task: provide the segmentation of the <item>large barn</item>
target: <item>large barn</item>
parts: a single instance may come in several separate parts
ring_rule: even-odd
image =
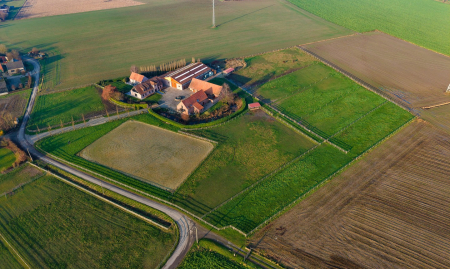
[[[162,76],[165,80],[166,86],[172,87],[181,90],[188,88],[192,79],[194,78],[202,80],[212,75],[212,69],[200,62],[192,63],[184,67],[168,73]]]

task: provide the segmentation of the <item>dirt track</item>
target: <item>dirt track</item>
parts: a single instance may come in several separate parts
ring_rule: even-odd
[[[253,240],[254,245],[264,236],[257,249],[290,267],[329,268],[450,268],[450,262],[450,170],[447,164],[450,154],[450,136],[427,123],[419,120],[410,125],[339,176],[300,203],[286,214],[258,233]]]
[[[304,47],[374,86],[382,88],[393,97],[404,100],[414,108],[442,103],[450,100],[450,95],[444,94],[450,82],[450,57],[445,56],[425,49],[380,32],[369,33],[351,36],[328,41],[314,43]]]
[[[109,9],[125,7],[139,5],[144,4],[133,0],[75,0],[77,1],[69,0],[27,0],[22,8],[17,15],[15,19],[25,19],[58,15],[78,13],[90,11]]]

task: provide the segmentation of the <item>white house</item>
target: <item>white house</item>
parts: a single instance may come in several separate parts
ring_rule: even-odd
[[[158,77],[154,77],[141,83],[133,87],[134,88],[130,91],[130,95],[134,97],[142,100],[158,91],[162,89],[163,85],[162,79]]]
[[[143,75],[133,72],[132,72],[130,76],[130,82],[134,85],[139,84],[148,80],[148,78],[147,78]]]

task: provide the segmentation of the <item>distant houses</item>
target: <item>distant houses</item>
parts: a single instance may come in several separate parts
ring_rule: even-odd
[[[25,68],[23,63],[20,59],[19,61],[14,61],[8,62],[5,64],[7,71],[10,76],[17,74],[22,73],[22,71],[25,71]]]
[[[165,86],[172,87],[177,89],[182,90],[186,89],[190,84],[192,79],[194,78],[203,80],[213,75],[212,69],[204,64],[200,62],[195,62],[197,63],[192,63],[186,66],[173,71],[167,73],[162,76],[165,80]]]
[[[11,7],[5,4],[1,5],[0,6],[0,21],[3,21],[7,19],[9,14],[10,8]]]

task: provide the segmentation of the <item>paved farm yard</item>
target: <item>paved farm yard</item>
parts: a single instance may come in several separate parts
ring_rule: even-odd
[[[16,19],[28,19],[32,18],[59,15],[76,13],[107,9],[120,8],[132,6],[140,5],[144,3],[132,0],[80,0],[75,1],[69,0],[27,0],[25,4],[17,15]]]
[[[213,149],[213,145],[208,142],[179,134],[139,122],[133,121],[127,121],[95,142],[90,145],[80,153],[80,156],[86,159],[126,173],[146,182],[152,183],[172,189],[176,189],[201,162],[209,153]]]

